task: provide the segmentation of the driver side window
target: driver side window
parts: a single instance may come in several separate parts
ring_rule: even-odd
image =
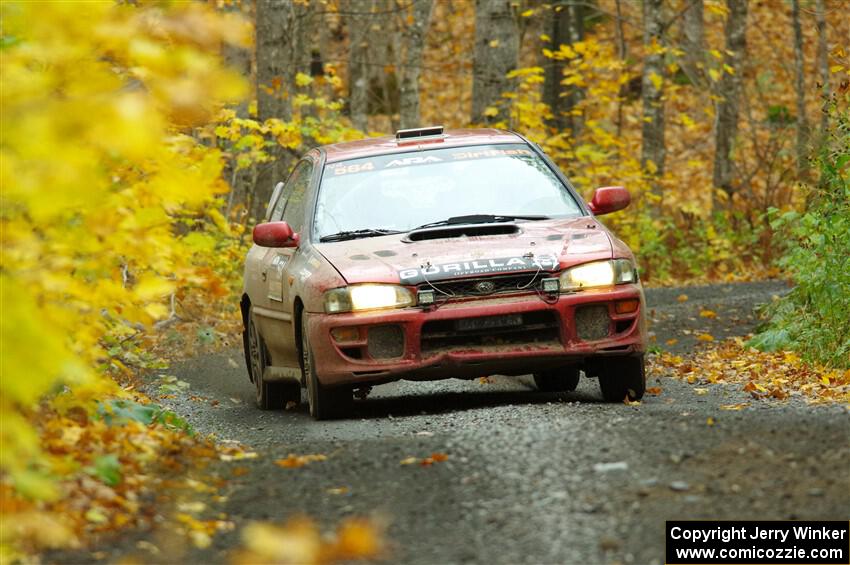
[[[306,159],[298,163],[286,183],[279,198],[274,207],[270,220],[275,221],[285,220],[290,224],[294,231],[300,231],[303,223],[304,195],[311,179],[313,168],[312,162]]]
[[[287,204],[294,195],[297,199],[303,192],[302,187],[308,185],[312,170],[312,164],[307,160],[302,160],[296,166],[287,180],[283,189],[270,214],[270,221],[281,221]]]

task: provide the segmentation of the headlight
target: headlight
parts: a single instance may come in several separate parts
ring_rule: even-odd
[[[337,313],[377,309],[396,308],[411,306],[415,304],[415,300],[411,292],[402,286],[374,284],[363,284],[329,290],[324,294],[325,309],[326,313]]]
[[[627,259],[616,259],[616,260],[587,263],[564,271],[560,276],[560,285],[561,291],[570,291],[593,287],[609,286],[617,284],[634,283],[637,279],[635,268],[631,261]]]

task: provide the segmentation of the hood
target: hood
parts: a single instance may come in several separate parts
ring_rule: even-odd
[[[336,268],[349,284],[370,282],[416,284],[425,280],[434,281],[537,270],[555,271],[590,261],[612,258],[612,241],[606,229],[592,217],[581,218],[520,222],[508,225],[516,226],[516,233],[493,235],[448,237],[411,241],[403,234],[315,244],[315,248]]]

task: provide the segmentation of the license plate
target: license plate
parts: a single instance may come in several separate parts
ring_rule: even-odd
[[[456,321],[456,327],[458,331],[484,330],[508,327],[513,327],[522,325],[522,314],[513,314],[509,315],[462,319]]]

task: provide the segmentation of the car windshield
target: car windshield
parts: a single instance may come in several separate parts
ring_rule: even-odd
[[[451,148],[377,156],[332,163],[325,166],[317,203],[314,227],[318,239],[338,234],[363,230],[374,235],[374,230],[405,232],[426,224],[464,216],[518,216],[565,217],[582,215],[582,211],[568,190],[540,157],[523,143]]]

